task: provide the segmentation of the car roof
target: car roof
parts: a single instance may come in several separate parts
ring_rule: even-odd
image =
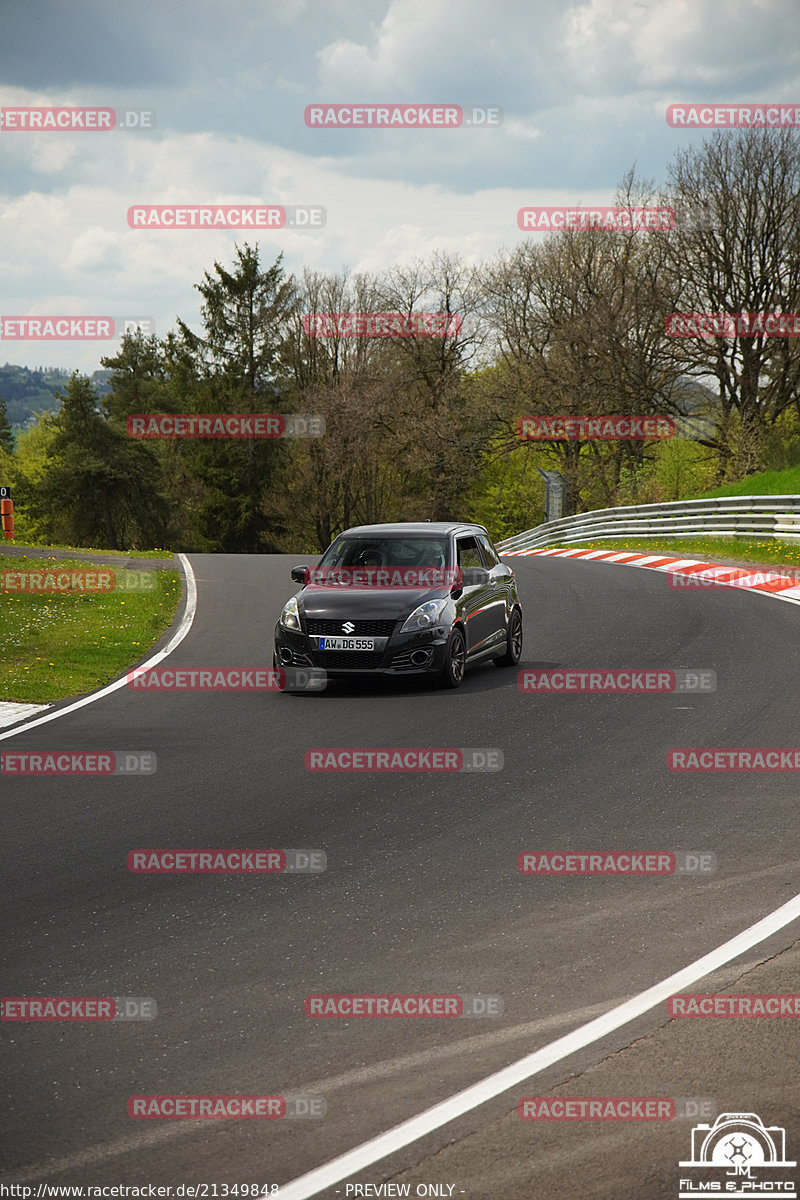
[[[483,525],[465,522],[427,522],[412,522],[377,524],[352,527],[345,530],[338,536],[347,535],[412,535],[461,533],[478,531],[488,535],[488,530]]]

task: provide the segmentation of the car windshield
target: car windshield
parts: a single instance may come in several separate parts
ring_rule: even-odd
[[[324,554],[318,566],[327,568],[348,567],[447,567],[447,542],[445,538],[429,536],[376,536],[362,535],[338,539]]]

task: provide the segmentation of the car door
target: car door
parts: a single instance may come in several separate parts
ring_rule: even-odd
[[[474,535],[461,535],[456,537],[456,561],[459,568],[466,573],[465,585],[459,605],[463,614],[467,637],[467,654],[477,653],[484,649],[492,634],[492,626],[495,619],[492,597],[496,590],[491,583],[477,584],[469,582],[469,569],[477,567],[481,568],[485,566],[477,540]]]
[[[489,631],[488,637],[501,645],[505,640],[509,607],[510,582],[513,577],[510,571],[500,560],[487,535],[478,533],[476,537],[484,559],[484,565],[490,570],[492,581],[488,606],[488,614],[490,618],[487,623]]]

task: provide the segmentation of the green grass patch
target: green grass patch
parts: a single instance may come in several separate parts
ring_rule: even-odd
[[[122,557],[161,559],[173,559],[173,551],[161,549],[141,550],[112,550],[101,547],[84,547],[56,544],[28,543],[18,539],[5,544],[12,545],[21,544],[31,549],[54,550],[59,550],[102,555],[114,555]]]
[[[752,475],[738,481],[701,494],[692,498],[696,499],[730,496],[761,495],[800,495],[800,465],[780,470],[771,470]]]
[[[88,593],[30,593],[8,589],[0,592],[0,701],[47,703],[84,695],[112,681],[146,655],[147,651],[172,622],[182,592],[179,572],[161,569],[146,573],[154,582],[153,590]],[[0,558],[0,566],[9,571],[83,571],[99,569],[83,560],[59,560],[9,556]]]
[[[606,549],[621,553],[626,551],[669,555],[713,561],[719,561],[721,556],[746,563],[793,566],[800,565],[800,542],[794,542],[760,538],[711,536],[692,538],[642,538],[597,540],[565,544],[554,548],[567,549]]]

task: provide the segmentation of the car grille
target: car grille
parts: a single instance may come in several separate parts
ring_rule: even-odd
[[[329,670],[342,669],[374,669],[380,666],[384,652],[331,651],[313,651],[312,656],[315,665]]]
[[[397,622],[393,620],[356,620],[351,623],[355,625],[355,630],[345,632],[341,627],[348,619],[322,619],[306,618],[306,628],[309,636],[329,635],[333,636],[388,637],[393,633]]]

